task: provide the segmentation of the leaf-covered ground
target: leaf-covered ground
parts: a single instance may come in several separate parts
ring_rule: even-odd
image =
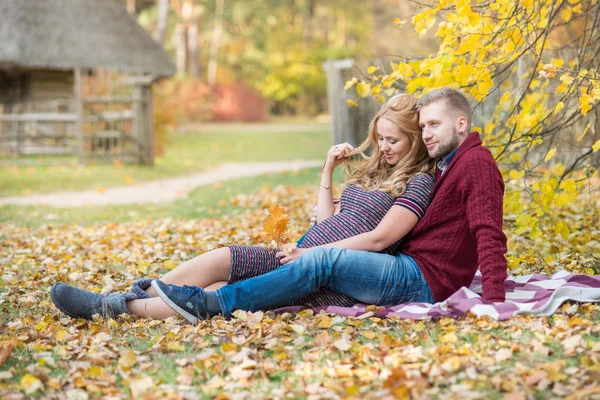
[[[49,287],[59,280],[97,291],[127,291],[132,280],[143,275],[157,276],[195,255],[230,243],[266,244],[261,232],[269,207],[279,203],[288,209],[291,227],[300,232],[307,228],[314,187],[279,187],[229,199],[237,206],[260,206],[234,216],[209,219],[164,219],[85,226],[69,225],[22,227],[12,223],[0,224],[0,315],[0,398],[7,398],[202,398],[406,398],[412,395],[433,398],[600,398],[600,305],[565,304],[552,318],[520,317],[502,323],[472,316],[434,321],[404,321],[392,318],[348,318],[305,311],[298,314],[248,313],[238,312],[231,321],[218,317],[191,327],[183,318],[158,321],[121,317],[114,321],[73,320],[60,314],[50,302]],[[568,240],[558,237],[530,240],[509,234],[511,271],[519,273],[550,273],[564,268],[577,273],[598,273],[597,242],[597,203],[590,204],[569,221],[574,233]]]

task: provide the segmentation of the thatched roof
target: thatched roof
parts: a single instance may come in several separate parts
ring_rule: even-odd
[[[175,72],[175,67],[160,45],[156,43],[127,11],[123,0],[0,0],[0,69],[15,67],[52,69],[95,68],[100,67],[116,69],[131,73],[142,73],[160,76],[169,76]]]

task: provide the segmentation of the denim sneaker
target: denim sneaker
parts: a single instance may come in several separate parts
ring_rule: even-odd
[[[159,280],[154,280],[151,285],[156,291],[160,298],[175,311],[191,323],[194,324],[201,320],[210,319],[212,316],[208,309],[206,299],[206,293],[203,289],[193,286],[183,285],[185,286],[178,286],[171,284],[167,284]]]
[[[126,301],[137,297],[131,293],[120,294],[116,293],[105,295],[84,290],[62,283],[58,283],[53,285],[50,292],[51,298],[56,307],[65,314],[73,318],[79,318],[92,319],[93,315],[98,314],[105,318],[113,318],[121,314],[128,314],[129,312],[126,306]]]

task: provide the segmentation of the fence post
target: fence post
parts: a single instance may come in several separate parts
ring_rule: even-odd
[[[333,144],[348,142],[354,145],[353,140],[350,136],[351,130],[349,108],[346,101],[348,97],[344,89],[345,82],[343,76],[343,70],[350,70],[355,65],[352,60],[347,59],[335,61],[330,60],[324,63],[323,68],[325,69],[327,77],[327,89],[329,108],[331,119],[332,138]]]
[[[323,66],[327,74],[327,88],[329,107],[331,118],[331,123],[333,144],[348,142],[354,146],[356,146],[363,142],[367,134],[369,123],[379,109],[380,105],[378,101],[371,96],[361,99],[357,107],[349,107],[346,100],[350,98],[348,94],[344,88],[346,80],[350,79],[354,73],[353,67],[355,63],[350,59],[335,61],[327,61]]]
[[[151,95],[151,81],[139,79],[134,84],[133,120],[133,135],[138,145],[137,163],[145,165],[153,165],[153,131],[152,118]]]
[[[75,93],[75,111],[77,118],[75,125],[75,132],[77,136],[78,150],[78,160],[79,164],[83,164],[84,156],[84,148],[83,125],[83,106],[82,93],[81,72],[81,68],[77,67],[74,70],[74,75],[75,85],[74,89]]]

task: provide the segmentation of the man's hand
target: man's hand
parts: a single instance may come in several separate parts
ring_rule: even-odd
[[[284,250],[277,252],[276,256],[280,259],[280,263],[283,265],[287,264],[294,261],[299,258],[299,257],[310,249],[294,248],[286,254]]]
[[[317,221],[317,206],[314,206],[312,210],[312,214],[310,220],[310,225],[311,227],[315,225]]]

